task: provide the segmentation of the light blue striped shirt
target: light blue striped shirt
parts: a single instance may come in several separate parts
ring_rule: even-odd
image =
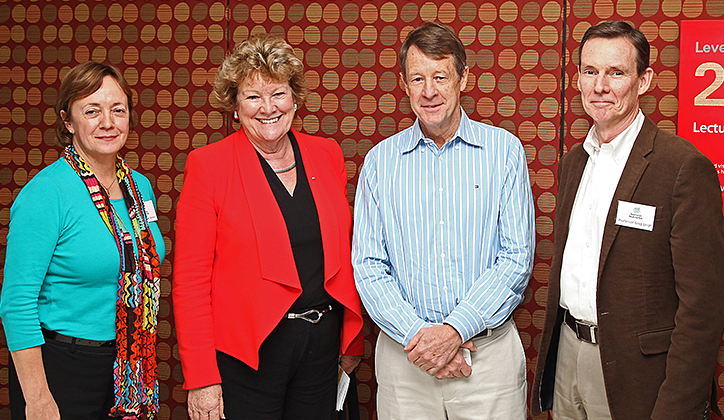
[[[432,140],[424,138],[418,121],[409,128],[384,140],[369,152],[360,173],[356,195],[352,256],[356,285],[367,312],[386,333],[404,345],[422,328],[445,322],[455,328],[465,342],[483,330],[501,325],[521,301],[532,269],[534,250],[534,214],[531,189],[525,154],[520,141],[506,130],[471,121],[462,110],[462,118],[455,136],[439,149]]]

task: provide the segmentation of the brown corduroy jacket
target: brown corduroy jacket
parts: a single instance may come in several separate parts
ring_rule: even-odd
[[[598,273],[597,302],[600,349],[606,391],[613,420],[687,420],[708,418],[709,405],[716,409],[715,369],[724,326],[724,218],[722,212],[722,198],[717,173],[711,162],[688,141],[659,129],[647,116],[629,157],[613,198],[604,230]],[[531,396],[531,408],[534,416],[552,407],[558,341],[563,315],[559,308],[561,263],[568,233],[570,214],[588,156],[580,144],[562,158],[559,169],[559,189],[555,220],[555,247],[550,271],[546,315]],[[653,231],[617,226],[615,222],[619,200],[656,207]]]

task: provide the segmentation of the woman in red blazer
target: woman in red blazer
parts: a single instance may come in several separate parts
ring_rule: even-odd
[[[330,140],[298,133],[290,127],[297,107],[308,95],[301,62],[287,43],[270,35],[258,35],[236,46],[220,67],[214,90],[222,107],[241,123],[241,130],[220,141],[191,152],[186,163],[184,183],[177,211],[173,295],[176,329],[191,418],[298,419],[329,419],[334,413],[338,362],[349,373],[356,367],[363,351],[361,304],[354,285],[350,256],[351,218],[346,193],[346,172],[339,146]]]

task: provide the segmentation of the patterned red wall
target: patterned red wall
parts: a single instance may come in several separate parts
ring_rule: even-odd
[[[138,123],[122,153],[133,168],[150,177],[158,198],[159,220],[168,252],[163,270],[158,352],[161,383],[161,419],[187,418],[169,296],[172,273],[175,204],[183,183],[183,169],[188,151],[221,139],[236,128],[216,110],[211,89],[217,68],[231,46],[256,32],[270,32],[285,37],[303,60],[312,93],[306,105],[298,111],[294,124],[298,130],[335,139],[342,146],[348,171],[349,202],[353,201],[358,170],[368,150],[377,142],[414,122],[409,102],[398,83],[397,50],[408,32],[424,20],[437,20],[452,26],[466,45],[471,76],[463,97],[463,108],[474,119],[501,126],[518,135],[525,147],[535,200],[537,244],[534,270],[524,302],[514,315],[527,353],[529,382],[537,356],[552,247],[552,220],[556,202],[556,171],[561,120],[561,61],[565,50],[567,79],[575,81],[575,48],[587,26],[604,19],[626,19],[641,27],[654,46],[652,63],[657,75],[651,91],[643,99],[643,108],[662,127],[675,131],[679,20],[720,18],[724,12],[722,0],[618,0],[534,1],[522,0],[477,2],[372,0],[362,2],[308,1],[243,1],[206,2],[174,1],[158,4],[142,1],[105,2],[101,0],[0,0],[0,244],[0,261],[4,261],[10,207],[15,196],[33,175],[60,156],[53,137],[53,106],[60,80],[74,65],[87,60],[108,61],[120,67],[132,87]],[[374,419],[373,350],[378,329],[368,320],[366,327],[366,353],[357,373],[362,419]],[[574,84],[566,92],[566,145],[582,140],[588,127]],[[7,387],[7,348],[0,345],[0,419],[9,418]],[[569,38],[563,50],[564,24]]]

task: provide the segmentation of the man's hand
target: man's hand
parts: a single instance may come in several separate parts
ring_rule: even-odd
[[[465,363],[459,350],[462,343],[462,339],[457,331],[450,325],[443,324],[421,329],[412,338],[404,349],[405,351],[409,351],[408,359],[423,370],[435,376],[444,367],[459,353],[462,363]]]
[[[461,378],[470,376],[472,372],[472,367],[468,365],[463,356],[462,349],[459,349],[451,361],[437,372],[434,376],[438,379]]]

